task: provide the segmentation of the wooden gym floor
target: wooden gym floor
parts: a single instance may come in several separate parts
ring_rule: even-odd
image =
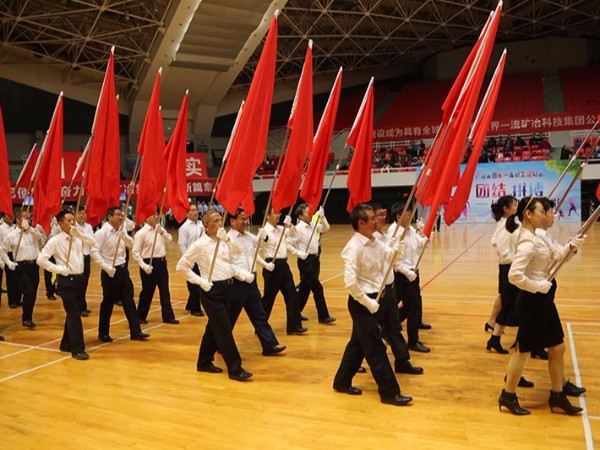
[[[532,410],[532,416],[517,417],[497,409],[508,357],[484,350],[489,334],[483,331],[497,288],[497,259],[489,241],[494,224],[453,225],[434,235],[421,267],[425,321],[432,324],[433,330],[421,332],[421,340],[433,349],[430,354],[412,353],[413,364],[425,367],[425,376],[397,375],[403,393],[415,397],[412,406],[396,407],[380,404],[372,374],[357,374],[353,383],[363,389],[362,397],[334,393],[331,383],[350,333],[351,321],[347,311],[340,252],[351,234],[350,226],[335,226],[324,236],[321,276],[331,314],[338,319],[332,326],[318,324],[312,299],[304,312],[309,318],[307,336],[287,336],[285,332],[285,309],[279,296],[270,321],[286,351],[280,356],[263,358],[258,341],[244,312],[234,330],[245,368],[255,374],[251,382],[241,383],[229,380],[225,374],[197,373],[194,365],[207,317],[192,317],[184,309],[188,293],[183,279],[174,269],[179,255],[175,238],[169,247],[172,302],[180,325],[166,325],[161,322],[157,294],[145,330],[152,335],[148,342],[131,341],[121,307],[114,309],[110,333],[116,342],[105,344],[97,340],[98,312],[101,295],[98,266],[93,265],[88,300],[92,314],[83,320],[89,361],[77,361],[57,350],[65,317],[60,301],[46,300],[42,280],[34,313],[35,331],[21,327],[20,310],[7,309],[5,294],[0,316],[0,332],[7,340],[0,343],[0,447],[4,449],[45,448],[271,448],[275,449],[332,448],[510,448],[578,449],[600,447],[600,352],[595,345],[600,337],[600,291],[597,278],[600,261],[600,225],[593,227],[583,248],[559,274],[557,300],[566,336],[565,371],[571,380],[588,388],[586,396],[572,401],[585,407],[585,414],[575,417],[550,413],[547,403],[550,384],[545,361],[528,360],[524,375],[535,382],[535,388],[517,390],[522,405]],[[553,234],[563,243],[579,226],[563,224],[554,227]],[[138,296],[140,286],[138,269],[132,260],[130,268]],[[511,329],[502,338],[503,347],[509,347],[515,334]],[[218,355],[216,365],[226,367]],[[297,272],[293,258],[290,262],[296,277]]]

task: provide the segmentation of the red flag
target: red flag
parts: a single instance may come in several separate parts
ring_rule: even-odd
[[[115,89],[114,78],[114,55],[112,49],[97,107],[92,132],[92,141],[89,156],[88,166],[90,170],[85,179],[85,189],[88,199],[87,208],[87,220],[93,226],[97,225],[106,213],[108,206],[118,206],[120,195],[120,144],[118,106]]]
[[[258,168],[263,162],[265,153],[273,92],[277,49],[277,15],[274,15],[246,100],[243,113],[238,126],[216,194],[217,199],[230,214],[234,213],[240,204],[244,203],[246,212],[249,216],[254,213],[254,205],[252,189],[252,181]]]
[[[8,161],[8,155],[6,143],[2,113],[0,108],[0,211],[4,212],[9,217],[13,217],[13,212],[10,181],[10,173]]]
[[[78,159],[77,163],[72,176],[71,183],[79,183],[81,182],[87,158],[89,156],[89,152],[91,145],[92,138],[90,137],[81,155]]]
[[[452,186],[458,182],[465,144],[483,80],[492,50],[501,14],[501,3],[499,3],[486,34],[473,63],[472,68],[462,89],[449,123],[447,136],[440,149],[446,157],[444,161],[438,161],[433,168],[435,175],[430,179],[427,189],[430,195],[428,200],[420,203],[431,205],[431,210],[423,231],[425,235],[430,236],[436,218],[436,214],[441,205],[449,203]]]
[[[165,149],[165,139],[160,108],[160,90],[161,70],[157,74],[141,134],[138,146],[138,152],[142,157],[139,181],[136,214],[136,221],[138,225],[156,212],[157,205],[160,206],[166,179],[166,168],[162,156]]]
[[[15,188],[16,189],[22,188],[26,189],[30,189],[30,184],[32,183],[34,170],[37,165],[37,163],[39,156],[39,151],[36,144],[34,144],[26,161],[16,183]]]
[[[452,199],[444,211],[444,220],[447,225],[451,225],[459,218],[467,203],[470,193],[479,158],[492,118],[495,108],[504,69],[506,57],[506,50],[504,50],[497,67],[481,105],[480,109],[472,128],[476,132],[473,138],[471,154],[467,165],[463,173]]]
[[[309,41],[304,64],[297,89],[287,127],[291,130],[285,157],[273,194],[272,205],[275,212],[279,212],[283,208],[291,206],[296,202],[306,159],[312,152],[313,144],[313,96],[312,41]]]
[[[348,174],[347,179],[347,186],[350,194],[347,206],[348,213],[358,204],[366,202],[371,199],[371,179],[372,157],[373,120],[374,110],[373,79],[372,77],[357,115],[356,119],[347,139],[347,145],[354,147],[354,152]]]
[[[596,192],[596,196],[599,201],[600,199],[600,184],[599,182]]]
[[[300,196],[309,204],[309,212],[312,217],[319,204],[321,198],[323,186],[323,181],[332,139],[339,101],[341,90],[342,72],[342,68],[340,67],[326,106],[320,121],[313,143],[313,150],[311,154]]]
[[[170,206],[173,216],[178,222],[183,221],[190,207],[189,200],[187,194],[186,161],[187,123],[188,93],[187,90],[183,99],[176,126],[163,153],[163,157],[167,162],[167,201]]]
[[[48,132],[43,143],[37,174],[34,174],[35,180],[33,192],[33,224],[36,225],[40,224],[46,233],[49,234],[51,226],[51,216],[59,213],[61,205],[61,195],[62,179],[61,175],[63,144],[63,96],[61,91],[52,119]]]

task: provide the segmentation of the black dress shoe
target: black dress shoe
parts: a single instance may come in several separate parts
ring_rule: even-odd
[[[32,329],[36,327],[36,325],[33,321],[29,320],[27,320],[22,322],[22,325],[27,328]]]
[[[567,381],[563,387],[563,393],[568,396],[575,396],[573,397],[579,396],[585,393],[586,392],[586,388],[577,386],[572,383],[568,380]]]
[[[401,394],[398,394],[392,397],[385,397],[381,398],[381,402],[385,404],[388,404],[396,406],[404,406],[410,403],[413,399],[409,396],[405,396]]]
[[[429,347],[425,346],[420,340],[415,343],[407,345],[410,350],[422,353],[428,353],[431,351]]]
[[[354,386],[346,387],[335,387],[334,385],[334,390],[337,392],[342,393],[346,393],[350,395],[361,395],[363,391],[359,388]]]
[[[300,315],[301,321],[308,321],[308,318],[305,316],[301,315],[301,317]]]
[[[98,339],[103,342],[107,343],[109,342],[113,342],[113,339],[108,335],[98,335]]]
[[[201,310],[197,311],[191,311],[190,313],[191,315],[200,317],[204,316],[204,312]]]
[[[210,364],[202,366],[197,366],[197,371],[199,372],[218,373],[222,373],[223,371],[224,370],[216,366],[211,362]]]
[[[115,301],[115,304],[119,306],[123,306],[122,300],[119,300]]]
[[[270,356],[278,354],[282,352],[286,349],[286,346],[282,345],[276,345],[268,349],[264,349],[262,353],[264,357],[265,356]]]
[[[487,321],[485,324],[484,331],[488,331],[493,332],[494,330],[494,326],[490,325]]]
[[[420,375],[424,373],[424,369],[422,367],[414,366],[413,366],[409,360],[408,360],[403,361],[403,362],[395,364],[395,372],[398,373],[404,373],[414,375]]]
[[[530,354],[531,358],[535,359],[538,358],[542,360],[546,360],[547,362],[548,358],[549,360],[548,353],[545,349],[540,349],[542,350],[532,351]]]
[[[330,324],[336,321],[337,320],[333,317],[330,316],[318,321],[321,324]]]
[[[287,334],[290,335],[301,335],[307,332],[309,330],[306,328],[302,327],[295,330],[287,331]]]
[[[147,340],[150,336],[149,334],[142,332],[138,333],[140,334],[135,335],[131,335],[130,338],[132,340]]]
[[[5,340],[4,336],[1,336],[0,334],[0,341],[4,341]]]
[[[357,371],[357,373],[366,373],[367,371],[365,367],[361,366]]]
[[[519,380],[518,385],[519,387],[528,388],[533,388],[534,386],[534,382],[528,380],[521,376]],[[505,375],[504,380],[506,383],[507,376],[508,375]]]
[[[432,326],[429,324],[421,322],[418,326],[419,329],[422,330],[428,330],[432,329]]]
[[[62,352],[66,352],[71,353],[71,348],[67,347],[60,346],[59,349]]]
[[[253,374],[243,369],[240,369],[240,371],[234,374],[229,374],[229,378],[236,381],[246,381],[250,378],[251,378]]]
[[[0,292],[6,294],[7,294],[7,290],[3,288],[0,288]]]
[[[19,305],[17,304],[9,304],[9,308],[11,309],[15,309],[19,307]]]
[[[173,318],[173,319],[165,321],[162,323],[171,324],[178,324],[181,322],[178,320]]]
[[[146,324],[148,323],[146,319],[141,319],[140,317],[139,322],[141,324]]]
[[[81,316],[84,317],[88,317],[90,315],[91,311],[89,309],[85,309],[81,311]]]
[[[58,299],[54,296],[56,295],[51,294],[49,295],[47,295],[47,299],[53,301],[57,300]]]
[[[74,359],[81,360],[85,360],[89,359],[89,356],[87,352],[83,351],[78,353],[73,353],[72,356]]]

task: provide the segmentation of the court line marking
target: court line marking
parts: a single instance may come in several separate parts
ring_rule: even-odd
[[[587,410],[585,397],[580,395],[579,400],[580,405],[583,409],[581,417],[583,425],[586,444],[586,448],[590,450],[594,448],[593,438]],[[566,322],[569,339],[569,343],[573,368],[575,374],[576,384],[581,387],[582,384],[580,370],[579,370],[577,357],[571,322]]]

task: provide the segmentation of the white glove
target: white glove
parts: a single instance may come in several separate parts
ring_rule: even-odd
[[[12,271],[15,271],[18,265],[18,263],[10,261],[7,264],[8,268]]]
[[[264,241],[267,236],[266,230],[263,228],[259,228],[257,234],[257,236],[258,240],[263,241]]]
[[[56,273],[63,276],[68,276],[70,271],[69,272],[69,268],[66,266],[59,265],[57,268]]]
[[[263,267],[269,272],[272,272],[274,270],[275,266],[276,265],[272,262],[268,262],[270,263],[266,263]]]
[[[537,292],[543,293],[544,294],[548,293],[552,286],[552,284],[550,281],[546,280],[542,280],[538,282]]]
[[[572,247],[577,249],[581,247],[585,241],[587,237],[587,235],[579,235],[579,234],[569,239],[568,244]]]
[[[233,276],[238,280],[241,281],[245,281],[245,272],[235,272]]]
[[[109,266],[105,264],[101,266],[103,271],[106,272],[109,277],[113,278],[115,274],[117,268]]]
[[[367,308],[371,314],[373,314],[377,312],[379,308],[379,303],[369,297],[365,294],[364,293],[356,299],[360,304],[361,304]]]
[[[75,237],[76,237],[80,236],[81,232],[80,228],[77,226],[72,226],[69,232],[70,236]]]
[[[420,219],[415,223],[415,227],[418,232],[423,232],[425,225],[421,219]]]
[[[230,239],[228,238],[226,230],[222,227],[217,230],[217,234],[216,235],[219,240],[226,242]]]
[[[27,231],[30,227],[30,226],[29,222],[25,219],[21,222],[21,227],[23,231]]]
[[[210,291],[213,286],[212,282],[209,282],[207,278],[202,277],[198,277],[195,281],[202,289],[202,290],[206,292]]]
[[[298,258],[302,260],[306,260],[307,256],[308,258],[308,253],[304,251],[299,251],[297,255]]]
[[[143,271],[148,275],[150,275],[152,272],[153,268],[151,265],[147,264],[144,264],[140,266]]]
[[[119,238],[125,242],[131,244],[133,243],[133,238],[128,235],[127,232],[121,229],[117,233],[118,238]]]
[[[247,272],[245,276],[245,280],[244,281],[249,284],[253,283],[254,279],[255,279],[255,275],[253,273],[249,272]]]
[[[4,262],[0,259],[0,270],[2,270],[6,267],[5,266]]]
[[[291,225],[292,221],[292,219],[290,215],[286,215],[284,219],[283,224],[284,226]]]
[[[407,269],[404,273],[404,274],[409,281],[410,282],[412,282],[416,280],[417,276],[416,272],[410,269]]]
[[[317,213],[318,213],[318,214],[320,218],[320,219],[324,219],[323,218],[325,215],[323,206],[320,206]]]

